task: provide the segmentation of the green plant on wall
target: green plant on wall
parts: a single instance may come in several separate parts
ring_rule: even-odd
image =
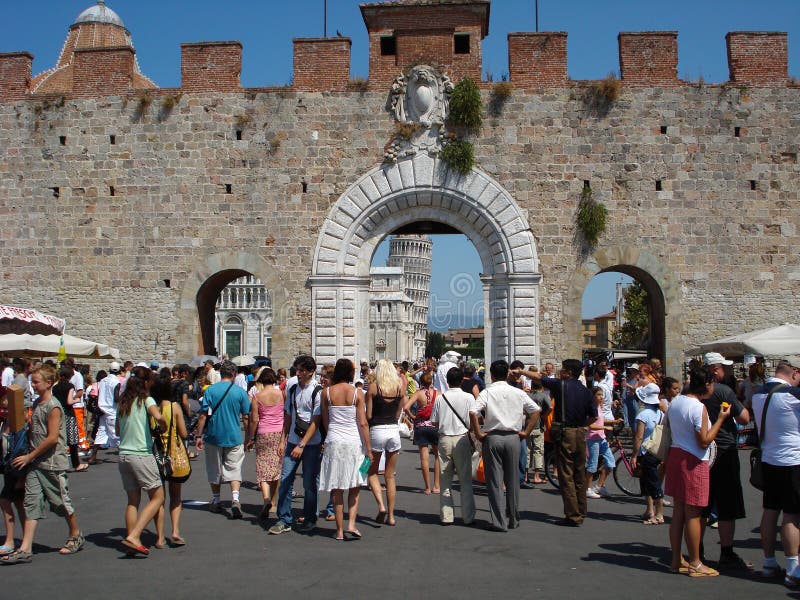
[[[592,190],[587,181],[582,190],[576,217],[576,224],[586,244],[590,248],[594,248],[597,244],[601,235],[606,231],[607,210],[605,206],[594,199]]]
[[[480,92],[475,82],[468,78],[463,78],[454,88],[450,98],[449,109],[449,122],[455,126],[462,127],[469,132],[474,132],[481,128],[483,118],[482,111],[483,110]]]
[[[440,158],[452,169],[461,174],[466,174],[470,172],[474,165],[474,151],[472,143],[466,140],[460,139],[453,139],[445,145],[440,154]]]

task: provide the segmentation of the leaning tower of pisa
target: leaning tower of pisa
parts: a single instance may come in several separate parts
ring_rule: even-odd
[[[427,317],[430,299],[430,287],[432,256],[432,240],[426,235],[396,235],[391,238],[387,266],[403,268],[405,293],[415,302],[412,310],[414,325],[414,354],[411,358],[415,360],[423,357],[426,343],[427,323]]]

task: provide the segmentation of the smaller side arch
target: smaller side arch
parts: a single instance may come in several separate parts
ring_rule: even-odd
[[[652,297],[651,306],[651,313],[663,311],[663,324],[657,322],[658,315],[650,314],[655,336],[663,334],[664,343],[663,352],[665,372],[673,376],[680,375],[680,366],[683,360],[681,341],[683,336],[682,324],[679,318],[680,297],[678,281],[656,256],[635,246],[620,246],[599,249],[577,268],[570,278],[565,296],[563,319],[566,340],[565,357],[579,357],[581,353],[581,305],[584,292],[590,280],[596,275],[602,272],[615,271],[627,274],[641,281]]]
[[[233,253],[221,253],[209,255],[200,260],[186,278],[180,293],[179,305],[177,311],[178,324],[177,331],[178,338],[177,349],[179,360],[190,358],[195,355],[205,353],[213,344],[213,330],[209,341],[207,330],[202,327],[200,315],[213,311],[216,300],[224,286],[240,276],[251,274],[259,279],[271,295],[273,305],[272,336],[272,356],[275,364],[286,364],[291,361],[289,342],[289,318],[280,318],[280,307],[288,307],[288,292],[272,266],[261,255],[242,251]]]

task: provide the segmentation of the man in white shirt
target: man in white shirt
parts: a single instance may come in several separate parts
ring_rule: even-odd
[[[14,371],[9,360],[5,358],[0,358],[0,368],[2,368],[2,379],[0,385],[5,388],[13,384],[14,378]]]
[[[221,381],[220,373],[214,367],[214,361],[209,359],[205,363],[205,373],[208,384],[212,385]]]
[[[443,525],[452,524],[454,519],[453,509],[452,486],[454,469],[458,474],[461,491],[461,514],[464,525],[471,525],[475,518],[475,506],[472,485],[472,457],[473,451],[469,433],[469,414],[476,411],[476,401],[473,395],[465,392],[459,387],[464,376],[463,371],[455,366],[447,374],[447,382],[450,388],[447,392],[437,395],[431,415],[431,421],[437,424],[439,434],[440,482],[441,486],[440,499],[440,520]]]
[[[537,422],[540,409],[524,391],[507,384],[509,365],[505,360],[495,360],[490,367],[490,373],[493,383],[480,393],[476,402],[476,410],[469,413],[473,429],[483,444],[483,456],[490,507],[490,530],[503,532],[519,527],[519,513],[518,509],[520,440],[526,440]],[[477,415],[478,411],[485,411],[483,431],[481,433]],[[506,508],[502,510],[503,482],[505,486]],[[529,418],[524,429],[526,415],[536,415]],[[509,517],[507,526],[505,514]]]
[[[441,357],[439,366],[437,368],[434,374],[433,385],[436,390],[440,392],[448,391],[449,387],[447,383],[447,374],[450,369],[458,366],[457,361],[461,356],[458,352],[452,351],[448,351]]]
[[[121,383],[119,378],[120,366],[118,362],[114,361],[109,365],[109,374],[98,383],[98,409],[100,413],[99,425],[90,457],[87,463],[95,465],[97,453],[100,448],[117,448],[119,444],[119,438],[116,432],[116,409],[120,393]]]
[[[763,510],[760,528],[764,563],[762,575],[769,578],[782,576],[782,572],[774,556],[778,516],[783,511],[781,538],[786,559],[786,584],[794,586],[800,584],[800,568],[797,563],[800,550],[800,387],[800,355],[786,357],[777,364],[774,377],[768,378],[765,384],[753,394],[752,405],[755,416],[755,423],[761,439],[762,463],[764,477]],[[764,409],[768,395],[769,401],[764,419]]]

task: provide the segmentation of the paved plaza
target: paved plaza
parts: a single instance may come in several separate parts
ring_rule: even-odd
[[[643,500],[623,496],[611,480],[607,486],[615,495],[612,499],[590,500],[590,515],[582,528],[564,528],[553,525],[562,508],[559,494],[548,484],[521,492],[521,528],[507,533],[487,532],[488,500],[482,487],[477,488],[478,528],[438,525],[438,497],[420,493],[421,478],[417,450],[405,440],[398,467],[397,527],[375,525],[376,505],[369,491],[363,490],[359,527],[363,540],[335,542],[333,524],[322,521],[314,536],[293,533],[271,536],[255,521],[261,506],[260,494],[247,482],[241,495],[245,517],[240,522],[207,512],[205,504],[210,498],[202,459],[194,462],[194,473],[184,488],[185,506],[182,531],[189,545],[178,549],[153,550],[147,559],[130,559],[122,553],[124,495],[114,456],[105,455],[106,462],[92,467],[87,473],[70,475],[71,491],[87,542],[85,549],[75,556],[59,556],[56,551],[67,535],[63,521],[51,515],[39,526],[32,564],[2,567],[3,598],[48,597],[57,591],[59,599],[168,594],[170,598],[260,597],[301,592],[315,598],[368,597],[500,597],[523,596],[546,598],[688,598],[711,593],[715,598],[800,597],[779,584],[761,582],[752,578],[724,575],[716,579],[700,580],[668,573],[668,526],[642,526]],[[761,558],[757,528],[760,515],[760,499],[749,485],[744,485],[749,517],[737,524],[737,551],[759,567]],[[717,532],[711,530],[706,540],[710,565],[718,556]],[[254,455],[247,456],[245,478],[254,481]],[[146,531],[142,540],[150,547],[156,536]]]

